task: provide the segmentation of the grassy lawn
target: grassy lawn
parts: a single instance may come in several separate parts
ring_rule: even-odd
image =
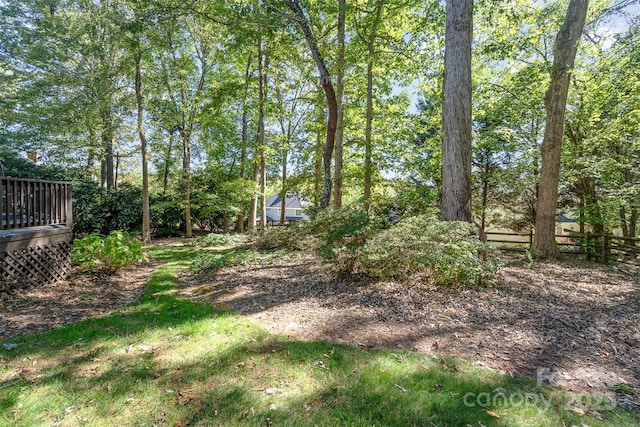
[[[261,327],[232,313],[177,298],[174,292],[176,275],[196,256],[207,249],[195,247],[150,247],[152,257],[165,263],[151,276],[144,298],[139,304],[113,311],[109,316],[93,319],[41,334],[11,338],[0,342],[0,425],[17,426],[135,425],[140,426],[234,425],[277,426],[371,426],[493,426],[629,426],[640,425],[639,414],[617,408],[594,397],[574,395],[538,385],[532,380],[514,378],[459,361],[403,351],[379,349],[367,350],[318,342],[301,342],[270,335]],[[16,348],[6,349],[7,344],[17,344]]]

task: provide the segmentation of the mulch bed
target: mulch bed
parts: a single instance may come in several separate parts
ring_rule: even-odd
[[[67,280],[52,284],[0,293],[0,340],[17,335],[35,333],[106,314],[113,309],[138,302],[144,291],[148,278],[157,264],[146,263],[126,267],[113,274],[85,272],[73,272]]]
[[[628,271],[571,260],[558,263],[540,263],[530,270],[520,259],[501,269],[496,286],[476,288],[442,288],[419,282],[376,281],[363,277],[340,277],[323,270],[320,261],[312,255],[283,256],[267,265],[246,265],[223,269],[209,277],[182,276],[178,284],[181,295],[234,310],[259,322],[272,332],[304,340],[322,340],[368,348],[383,346],[455,357],[512,374],[539,378],[567,389],[611,394],[608,387],[623,383],[640,390],[640,275],[638,271]],[[155,265],[143,264],[122,269],[115,276],[75,273],[65,282],[0,295],[0,340],[22,334],[38,332],[108,313],[112,309],[138,302]],[[638,395],[625,397],[629,406],[639,408]]]
[[[268,265],[249,265],[223,269],[211,277],[182,276],[179,286],[183,295],[227,307],[255,319],[273,332],[305,340],[321,340],[365,347],[385,346],[456,357],[515,375],[536,377],[567,389],[611,394],[608,388],[620,383],[640,388],[640,277],[637,270],[625,271],[575,260],[553,263],[541,263],[530,269],[524,267],[523,259],[514,260],[500,271],[497,286],[468,289],[444,288],[416,282],[375,281],[361,277],[340,278],[323,271],[319,259],[309,254],[293,257],[283,257]]]

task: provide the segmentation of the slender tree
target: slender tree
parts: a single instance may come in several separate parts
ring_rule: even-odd
[[[571,71],[574,65],[578,44],[584,28],[588,6],[588,0],[571,0],[569,4],[564,22],[556,37],[553,63],[551,71],[551,81],[545,96],[546,123],[543,143],[541,149],[541,172],[535,223],[535,236],[532,248],[532,254],[538,258],[556,258],[559,254],[555,239],[555,223],[562,144],[566,103],[570,80]]]
[[[320,205],[323,208],[329,207],[332,189],[332,177],[331,166],[335,142],[338,113],[338,106],[337,99],[331,77],[309,22],[297,0],[288,0],[284,2],[292,11],[294,15],[293,17],[296,23],[300,28],[305,38],[320,75],[320,80],[326,99],[329,112],[327,122],[326,141],[323,152],[323,161],[324,183]]]
[[[143,54],[143,50],[139,47],[135,55],[135,88],[137,108],[137,129],[141,145],[142,181],[142,238],[143,242],[148,243],[151,241],[150,222],[149,189],[148,160],[147,147],[147,139],[144,130],[143,122],[144,116],[144,99],[142,85],[141,65]]]
[[[338,0],[338,27],[337,31],[338,45],[338,53],[336,77],[336,95],[337,113],[336,126],[335,149],[335,166],[334,189],[334,209],[340,209],[342,205],[343,183],[342,171],[343,167],[343,149],[344,127],[344,78],[346,66],[345,53],[346,0]]]

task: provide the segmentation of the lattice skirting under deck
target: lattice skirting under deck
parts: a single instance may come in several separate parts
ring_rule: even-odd
[[[18,249],[0,252],[0,292],[18,288],[26,288],[37,285],[52,283],[65,279],[71,270],[70,241],[61,241],[43,245],[33,246],[23,249]]]

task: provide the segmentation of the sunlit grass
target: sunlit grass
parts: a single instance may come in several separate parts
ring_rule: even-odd
[[[36,335],[16,337],[2,342],[19,344],[12,350],[0,350],[0,425],[112,426],[117,425],[177,425],[372,426],[450,425],[552,426],[556,425],[627,426],[640,425],[638,414],[621,410],[603,410],[592,397],[579,402],[575,396],[455,360],[404,351],[379,349],[367,350],[319,342],[301,342],[270,335],[256,324],[213,306],[180,299],[174,292],[176,277],[194,257],[208,249],[196,247],[162,247],[149,250],[155,259],[165,262],[152,276],[140,304],[113,311],[110,315]]]

